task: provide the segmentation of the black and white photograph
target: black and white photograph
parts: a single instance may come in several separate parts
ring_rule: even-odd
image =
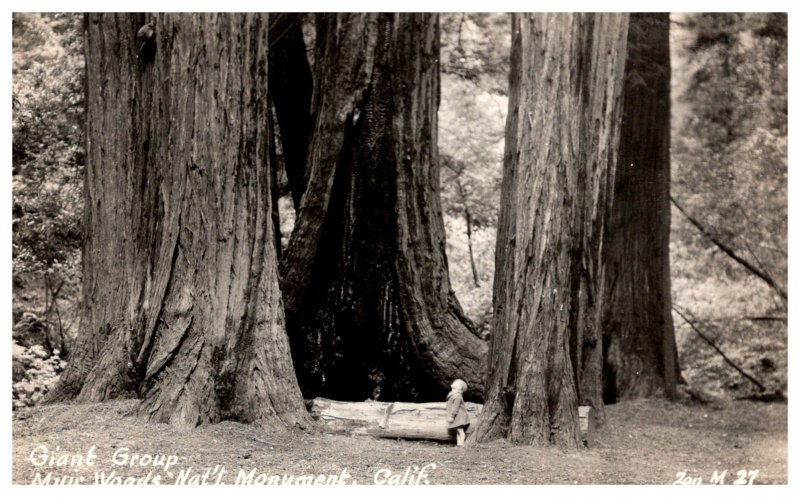
[[[10,76],[7,194],[6,324],[11,330],[11,402],[7,405],[8,487],[37,486],[243,485],[270,486],[585,485],[789,485],[789,26],[794,14],[765,3],[746,11],[670,12],[605,11],[537,12],[544,5],[515,3],[509,12],[433,10],[351,11],[332,2],[322,11],[289,12],[290,4],[251,5],[270,12],[233,11],[222,3],[204,12],[80,12],[77,3],[31,13],[18,3],[6,18]]]

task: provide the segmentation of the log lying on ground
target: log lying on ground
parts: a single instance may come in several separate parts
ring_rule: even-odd
[[[385,438],[419,439],[448,441],[453,439],[448,430],[445,402],[416,403],[367,401],[361,402],[343,402],[316,397],[307,404],[312,417],[323,426],[324,430],[333,433],[348,433],[354,435],[367,435]],[[465,402],[470,421],[468,432],[476,427],[483,405],[474,403]]]
[[[449,441],[455,439],[448,430],[446,424],[446,402],[411,403],[399,402],[382,402],[370,400],[359,402],[344,402],[321,398],[317,398],[306,402],[311,415],[327,432],[357,435],[367,435],[384,438],[394,438]],[[584,444],[588,446],[592,445],[593,425],[589,408],[580,407],[579,411],[581,436]],[[475,403],[465,402],[470,421],[467,435],[477,427],[483,406]]]
[[[370,400],[359,402],[345,402],[321,398],[305,401],[311,415],[327,432],[357,435],[367,435],[384,438],[395,438],[449,441],[455,438],[449,432],[446,425],[446,402],[411,403],[399,402],[382,402]],[[593,444],[594,426],[594,413],[590,406],[580,406],[579,411],[579,427],[583,444],[590,448]],[[465,402],[470,421],[467,434],[477,428],[483,405],[475,403]]]

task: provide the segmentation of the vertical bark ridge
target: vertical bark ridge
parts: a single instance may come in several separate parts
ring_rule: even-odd
[[[323,14],[317,20],[316,81],[329,83],[315,88],[313,106],[315,123],[308,155],[309,180],[292,237],[282,262],[281,275],[290,335],[304,393],[343,399],[441,398],[454,378],[463,377],[477,393],[481,391],[485,346],[470,329],[450,288],[444,246],[444,231],[438,192],[438,161],[436,147],[438,96],[438,19],[435,15]]]
[[[674,397],[678,371],[671,308],[669,257],[670,208],[669,195],[670,94],[669,15],[664,13],[632,14],[628,38],[629,56],[627,60],[618,169],[614,184],[614,202],[609,220],[603,254],[607,269],[605,280],[609,295],[603,318],[605,383],[604,396],[607,402],[663,394]]]
[[[621,57],[624,61],[627,16],[584,14],[522,14],[512,17],[512,64],[500,212],[495,267],[493,335],[490,341],[486,404],[475,436],[478,442],[504,437],[518,444],[577,446],[577,407],[580,378],[576,376],[570,345],[582,344],[585,332],[579,330],[579,310],[580,296],[575,293],[584,277],[591,277],[593,252],[589,233],[594,224],[603,224],[596,214],[602,210],[601,185],[613,163],[607,162],[606,149],[614,149],[613,130],[614,105],[621,90]]]
[[[271,213],[271,185],[268,156],[267,17],[262,14],[90,14],[87,18],[87,113],[88,117],[87,234],[85,256],[87,284],[80,350],[50,399],[100,400],[128,394],[142,397],[141,409],[152,420],[190,426],[226,419],[305,426],[308,422],[291,362],[280,297]],[[141,59],[135,34],[146,20],[156,23],[157,47],[153,60]]]
[[[605,416],[602,396],[603,338],[602,321],[607,293],[605,288],[604,233],[610,217],[619,140],[628,27],[628,19],[622,16],[596,15],[590,28],[592,32],[589,46],[584,49],[589,62],[585,88],[584,127],[583,136],[586,142],[582,149],[585,172],[584,184],[579,191],[582,195],[581,205],[580,248],[576,251],[581,258],[580,283],[574,288],[581,291],[578,306],[583,323],[579,326],[580,352],[580,364],[577,368],[579,403],[593,407],[596,419],[601,423]]]

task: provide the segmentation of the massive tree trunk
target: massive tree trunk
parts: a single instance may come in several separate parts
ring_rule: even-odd
[[[311,69],[308,61],[303,34],[303,25],[305,14],[295,13],[277,13],[271,15],[269,33],[269,93],[274,109],[279,132],[282,157],[295,210],[299,208],[306,184],[306,157],[310,132],[312,124],[310,112],[313,85]]]
[[[551,443],[572,446],[578,445],[578,388],[601,385],[597,369],[591,378],[586,373],[591,348],[583,340],[596,333],[596,308],[584,299],[595,292],[603,223],[608,203],[607,189],[613,179],[617,106],[622,87],[627,26],[627,14],[520,14],[513,17],[510,93],[496,257],[493,330],[489,354],[489,372],[485,405],[475,437],[479,442],[506,436],[511,442],[539,445]],[[569,345],[587,345],[579,355]],[[586,294],[580,294],[582,283]]]
[[[581,170],[578,176],[578,237],[574,254],[580,257],[580,266],[576,268],[572,291],[577,302],[571,316],[571,353],[578,391],[579,404],[594,408],[593,418],[598,422],[603,422],[605,418],[602,394],[603,388],[603,313],[607,311],[605,278],[606,268],[603,252],[605,248],[604,239],[611,211],[618,154],[628,21],[618,16],[601,16],[589,20],[592,35],[584,40],[582,49],[583,59],[578,65],[586,72],[579,76],[583,90],[580,155]]]
[[[98,401],[121,396],[140,396],[142,411],[155,421],[191,426],[225,419],[305,425],[308,421],[291,362],[279,290],[271,220],[267,117],[267,16],[260,14],[89,14],[86,19],[87,159],[82,334],[71,361],[48,400]],[[154,37],[136,37],[145,22],[154,21]]]
[[[437,14],[368,14],[324,14],[317,17],[315,82],[325,82],[315,88],[312,108],[315,119],[307,160],[308,183],[291,240],[281,265],[281,279],[293,356],[304,395],[351,400],[370,398],[411,400],[444,398],[453,378],[466,379],[472,394],[481,394],[486,348],[464,315],[450,287],[445,250],[445,238],[439,194],[439,171],[437,151],[437,114],[439,95],[439,27]]]
[[[669,248],[670,220],[670,81],[669,14],[648,13],[631,15],[623,103],[623,118],[619,151],[619,165],[615,180],[613,209],[607,230],[604,259],[607,268],[605,280],[608,295],[603,322],[605,353],[604,399],[608,404],[623,399],[663,394],[674,396],[678,373],[677,356],[671,311]]]

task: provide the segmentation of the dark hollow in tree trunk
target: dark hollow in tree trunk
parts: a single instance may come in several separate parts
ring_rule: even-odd
[[[486,403],[474,438],[480,442],[506,436],[511,442],[537,445],[556,444],[574,447],[579,444],[578,411],[581,360],[569,346],[581,342],[586,335],[580,326],[591,323],[591,313],[584,314],[583,322],[577,321],[582,307],[579,289],[584,282],[594,291],[596,277],[581,278],[598,267],[586,259],[597,259],[596,239],[601,235],[606,198],[598,194],[613,178],[613,157],[616,147],[615,107],[621,93],[627,25],[627,14],[520,14],[513,17],[510,91],[495,268],[493,334],[490,345]],[[594,375],[593,384],[599,388],[599,374]]]
[[[87,159],[82,333],[71,362],[47,400],[99,401],[120,396],[140,396],[142,410],[151,420],[190,426],[227,419],[304,426],[309,422],[295,377],[284,327],[271,220],[267,117],[267,16],[262,14],[89,14],[86,18]],[[151,20],[157,33],[149,57],[142,57],[136,31]]]
[[[662,13],[632,14],[630,23],[623,104],[623,117],[611,218],[608,224],[603,256],[606,267],[605,281],[608,295],[603,319],[604,347],[604,399],[608,404],[624,399],[659,395],[675,396],[678,375],[677,354],[671,310],[669,247],[670,221],[670,80],[669,15]]]
[[[275,110],[286,174],[295,209],[299,209],[300,203],[306,184],[306,174],[305,167],[309,136],[312,124],[310,112],[313,86],[311,69],[308,61],[303,34],[304,13],[275,13],[270,16],[269,39],[269,94]]]
[[[301,387],[306,397],[323,396],[344,400],[443,400],[454,377],[466,380],[474,399],[482,393],[486,346],[463,313],[451,290],[445,253],[445,236],[439,194],[439,170],[437,150],[437,114],[439,98],[439,27],[437,14],[367,14],[321,14],[316,20],[315,92],[312,107],[315,119],[307,159],[308,183],[288,249],[281,262],[281,281],[293,354]]]

